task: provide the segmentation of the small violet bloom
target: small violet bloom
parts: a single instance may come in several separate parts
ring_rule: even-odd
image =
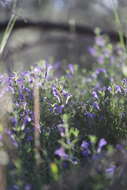
[[[112,90],[112,89],[109,85],[109,87],[107,87],[107,89],[110,93]]]
[[[25,184],[25,190],[31,190],[32,188],[31,184],[27,184],[26,186]]]
[[[90,155],[91,153],[90,149],[89,148],[90,143],[86,142],[88,141],[83,141],[81,145],[82,151],[82,155],[86,157]]]
[[[16,126],[16,125],[18,122],[17,118],[13,117],[12,116],[11,121],[14,126]]]
[[[87,157],[91,155],[91,153],[90,149],[83,149],[82,151],[82,155],[85,157]]]
[[[13,185],[12,188],[12,190],[19,190],[19,186],[17,185]]]
[[[0,133],[0,141],[2,141],[3,137]]]
[[[95,38],[95,42],[97,46],[104,47],[105,45],[105,39],[101,36],[99,36]]]
[[[61,102],[60,95],[56,87],[53,85],[52,88],[52,92],[54,96],[55,97],[56,97],[59,103]]]
[[[81,147],[87,149],[88,149],[89,145],[90,144],[86,141],[82,141]]]
[[[97,54],[97,52],[95,48],[91,47],[90,46],[88,50],[89,52],[92,56],[96,56]]]
[[[93,105],[94,108],[98,110],[100,110],[99,104],[96,102],[94,102]]]
[[[54,111],[56,111],[58,113],[62,113],[63,109],[64,109],[64,105],[60,105],[56,104],[54,106]]]
[[[92,94],[94,98],[98,99],[98,96],[96,91],[93,91]]]
[[[66,154],[64,149],[65,148],[61,147],[55,151],[55,155],[56,155],[63,159],[68,159],[68,154]]]
[[[93,119],[97,116],[95,115],[97,114],[88,112],[84,114],[87,118],[92,119]]]
[[[122,91],[120,86],[118,85],[116,85],[115,88],[116,93],[121,93]]]
[[[68,65],[69,69],[69,70],[71,73],[72,75],[74,72],[74,65],[70,64]]]
[[[122,151],[124,147],[122,146],[124,145],[118,144],[116,145],[116,149],[120,151],[121,149]]]
[[[103,148],[103,145],[104,147],[107,143],[107,141],[103,138],[101,139],[100,140],[98,146],[97,152],[100,153],[102,148]]]
[[[103,68],[98,68],[97,70],[96,68],[96,73],[97,75],[101,73],[106,73],[106,70]]]
[[[104,55],[103,57],[102,55],[98,57],[97,60],[99,64],[103,64],[104,62]]]
[[[30,142],[34,139],[33,138],[32,136],[28,136],[27,139],[28,142]]]
[[[64,90],[63,89],[62,94],[66,99],[65,103],[67,104],[69,100],[72,96],[71,94]]]
[[[58,125],[58,130],[60,134],[62,137],[65,136],[65,129],[62,125]]]
[[[115,171],[116,167],[117,166],[113,165],[111,167],[106,169],[105,171],[108,176],[113,176],[113,175]]]
[[[31,119],[32,120],[30,116],[26,115],[23,122],[24,122],[25,125],[29,123],[30,121],[31,123]]]

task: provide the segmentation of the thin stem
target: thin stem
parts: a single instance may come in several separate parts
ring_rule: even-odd
[[[35,124],[34,129],[34,133],[35,149],[35,156],[37,167],[40,163],[40,159],[41,160],[39,151],[40,147],[40,101],[39,92],[39,88],[35,83],[33,91],[34,95],[34,126]]]
[[[119,14],[118,13],[118,12],[115,7],[113,7],[113,11],[115,19],[116,24],[118,27],[118,36],[119,34],[120,43],[124,50],[126,50],[124,38],[124,34],[122,30],[122,27]]]
[[[15,23],[17,19],[17,16],[14,14],[13,14],[10,19],[6,29],[4,33],[4,35],[1,42],[0,47],[0,57],[2,55],[6,45],[8,41],[9,37],[11,33]]]

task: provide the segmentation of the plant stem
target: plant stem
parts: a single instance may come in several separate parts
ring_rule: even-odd
[[[35,124],[34,129],[34,133],[35,149],[35,157],[37,167],[39,165],[41,160],[39,151],[40,147],[40,103],[39,92],[39,88],[35,83],[33,91],[34,95],[34,126]]]
[[[3,36],[2,40],[0,44],[0,57],[2,55],[6,45],[8,41],[9,37],[11,33],[15,23],[17,19],[17,16],[14,14],[13,13],[10,19],[6,29]]]
[[[116,24],[118,28],[118,33],[120,41],[120,43],[123,49],[126,50],[124,38],[124,34],[122,30],[122,25],[121,24],[120,17],[116,9],[114,8],[113,7],[113,11],[115,19]]]

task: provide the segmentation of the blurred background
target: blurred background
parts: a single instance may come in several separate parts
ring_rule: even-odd
[[[9,19],[13,11],[18,15],[18,19],[25,23],[25,27],[19,26],[21,27],[14,27],[13,32],[9,40],[1,60],[1,64],[2,70],[6,70],[10,71],[15,70],[23,70],[28,68],[32,65],[45,58],[49,63],[56,62],[59,69],[67,63],[74,64],[78,64],[89,67],[91,66],[91,62],[93,61],[88,54],[88,48],[93,45],[94,39],[94,30],[96,27],[100,27],[102,31],[117,31],[117,28],[115,22],[113,10],[117,10],[117,11],[120,16],[123,31],[126,33],[126,29],[127,25],[126,23],[127,19],[126,8],[127,10],[127,0],[26,0],[18,0],[16,7],[16,11],[12,9],[13,0],[0,0],[0,21],[1,39],[2,37],[2,33],[5,29],[4,25]],[[78,25],[84,28],[83,32],[76,32],[75,27]],[[45,21],[47,24],[45,29],[44,25]],[[67,26],[66,30],[65,28],[61,26]],[[58,29],[61,27],[63,29]],[[47,27],[48,23],[49,27]]]

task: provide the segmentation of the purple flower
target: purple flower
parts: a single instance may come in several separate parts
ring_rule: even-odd
[[[101,73],[106,73],[106,70],[103,68],[98,68],[96,71],[96,73],[97,75]]]
[[[117,150],[123,150],[123,145],[119,144],[117,144],[116,147]]]
[[[95,38],[95,42],[97,46],[104,47],[105,45],[105,39],[101,36],[99,36]]]
[[[69,69],[69,70],[71,73],[72,75],[74,72],[74,65],[70,64],[68,65]]]
[[[107,89],[110,93],[112,90],[112,89],[109,85],[109,87],[107,87]]]
[[[126,78],[122,80],[123,85],[127,85],[127,79]]]
[[[6,128],[5,132],[10,138],[12,144],[16,147],[18,147],[18,144],[16,140],[15,141],[15,137],[13,133],[13,132],[7,129]]]
[[[97,60],[99,64],[103,64],[104,62],[104,56],[102,55],[98,57]]]
[[[97,152],[99,152],[97,153],[101,152],[101,150],[103,147],[104,146],[108,143],[107,142],[103,137],[102,139],[100,139],[98,146]]]
[[[109,168],[108,168],[105,170],[107,174],[112,176],[114,174],[116,167],[117,166],[113,165]]]
[[[14,190],[19,190],[19,186],[17,185],[13,185],[11,189]]]
[[[22,100],[20,101],[24,100],[24,96],[22,92],[20,90],[19,95],[19,100]]]
[[[28,93],[28,94],[32,92],[31,91],[29,88],[24,88],[24,91]]]
[[[92,94],[94,98],[98,99],[98,96],[96,91],[93,91]]]
[[[55,155],[56,155],[63,159],[68,159],[68,154],[66,154],[64,149],[65,148],[61,147],[55,151]]]
[[[58,131],[59,131],[61,136],[64,136],[65,134],[65,128],[61,126],[63,125],[58,125]]]
[[[90,143],[86,141],[82,141],[81,147],[83,150],[82,151],[82,155],[86,157],[90,155],[91,153],[90,149],[89,148]]]
[[[71,94],[64,90],[63,89],[62,94],[66,99],[65,103],[67,104],[69,100],[72,96]]]
[[[0,133],[0,142],[3,138],[3,137]]]
[[[89,52],[92,56],[96,56],[97,54],[97,52],[95,48],[91,47],[90,46],[88,50]]]
[[[120,86],[118,85],[115,86],[116,93],[121,93],[122,91]]]
[[[68,168],[69,165],[68,161],[63,161],[62,164],[63,168]]]
[[[36,66],[33,71],[35,74],[38,74],[42,72],[41,68],[38,66]]]
[[[94,119],[96,116],[96,114],[88,112],[84,114],[87,118],[92,119]]]
[[[108,143],[107,142],[103,137],[101,140],[100,138],[99,144],[99,148],[101,148]]]
[[[26,186],[25,184],[25,190],[31,190],[32,188],[31,184],[27,184]]]
[[[15,139],[12,139],[12,144],[16,147],[18,147],[18,144]]]
[[[89,149],[88,148],[90,144],[86,141],[82,141],[81,147],[85,149]]]
[[[98,110],[100,110],[100,108],[98,102],[94,102],[93,105],[94,108]]]
[[[14,116],[13,118],[12,116],[11,121],[14,126],[16,126],[17,122],[18,122],[16,118]]]
[[[27,139],[28,143],[29,142],[33,140],[33,137],[32,136],[28,136]]]
[[[103,53],[104,53],[105,58],[106,57],[110,57],[110,56],[112,52],[112,50],[108,48],[105,48]]]
[[[54,96],[54,98],[55,96],[60,104],[61,101],[59,92],[55,86],[53,84],[52,88],[52,92]]]
[[[56,112],[61,114],[64,108],[64,105],[60,105],[56,104],[54,105],[54,109]]]
[[[32,120],[30,116],[26,115],[24,119],[24,123],[25,125],[30,122],[32,121],[30,120]]]
[[[34,131],[34,128],[26,127],[25,126],[24,131],[26,134],[29,134]]]
[[[5,133],[9,135],[9,136],[13,135],[12,131],[8,129],[5,129]]]
[[[19,88],[23,88],[24,86],[24,79],[22,78],[18,78],[17,81],[16,81]]]
[[[82,151],[82,155],[86,157],[90,155],[91,153],[92,152],[88,149],[85,149]]]

